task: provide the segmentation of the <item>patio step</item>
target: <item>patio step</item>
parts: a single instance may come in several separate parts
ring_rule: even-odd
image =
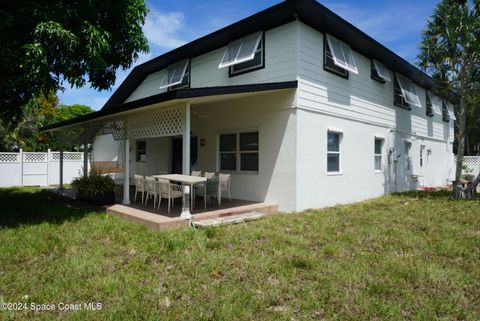
[[[197,221],[193,221],[192,223],[194,227],[203,228],[210,227],[214,227],[222,225],[232,224],[236,224],[249,221],[257,220],[262,218],[268,215],[268,214],[256,212],[250,212],[246,213],[234,215],[223,217],[208,219]]]

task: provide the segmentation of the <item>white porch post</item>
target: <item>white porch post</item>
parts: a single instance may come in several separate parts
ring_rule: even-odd
[[[130,203],[130,148],[130,141],[128,135],[128,131],[126,127],[127,126],[127,122],[125,119],[124,124],[124,168],[125,170],[124,175],[123,198],[123,202],[121,202],[125,205],[129,205]]]
[[[84,135],[83,150],[83,168],[84,166],[83,176],[86,178],[88,175],[88,129],[89,128],[85,127]]]
[[[188,101],[185,106],[185,110],[183,128],[183,157],[182,161],[183,165],[182,167],[182,171],[184,175],[190,175],[190,133],[191,129],[190,122],[191,117],[190,112],[190,104]]]

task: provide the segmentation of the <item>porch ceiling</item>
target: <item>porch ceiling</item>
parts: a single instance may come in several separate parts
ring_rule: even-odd
[[[232,99],[242,97],[255,95],[261,93],[271,92],[280,90],[295,89],[298,85],[297,81],[283,82],[227,86],[179,89],[155,95],[123,104],[118,105],[114,108],[105,109],[69,120],[61,122],[40,128],[42,132],[48,131],[69,129],[87,126],[90,127],[98,127],[102,124],[114,121],[133,114],[137,114],[143,111],[164,106],[170,106],[173,104],[180,104],[188,102],[193,104]]]

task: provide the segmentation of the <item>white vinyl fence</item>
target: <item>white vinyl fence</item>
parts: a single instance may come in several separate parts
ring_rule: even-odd
[[[0,187],[21,186],[43,186],[59,184],[60,170],[60,152],[56,151],[38,152],[22,152],[21,149],[19,153],[6,153],[0,152]],[[64,152],[63,156],[63,182],[67,184],[71,182],[74,178],[82,175],[83,171],[83,152]]]
[[[469,166],[467,167],[473,171],[469,174],[476,176],[475,177],[480,173],[480,156],[464,156],[464,159],[463,164],[467,166]],[[454,159],[454,165],[456,165],[456,156]],[[463,174],[466,174],[465,170],[464,172],[463,170]]]

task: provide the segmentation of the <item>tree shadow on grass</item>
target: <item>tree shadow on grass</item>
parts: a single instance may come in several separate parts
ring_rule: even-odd
[[[37,188],[10,188],[6,189],[0,189],[0,228],[10,228],[17,227],[21,225],[32,225],[47,222],[49,223],[60,224],[65,221],[77,220],[93,212],[101,211],[102,208],[91,206],[60,195],[55,194],[50,191]]]

